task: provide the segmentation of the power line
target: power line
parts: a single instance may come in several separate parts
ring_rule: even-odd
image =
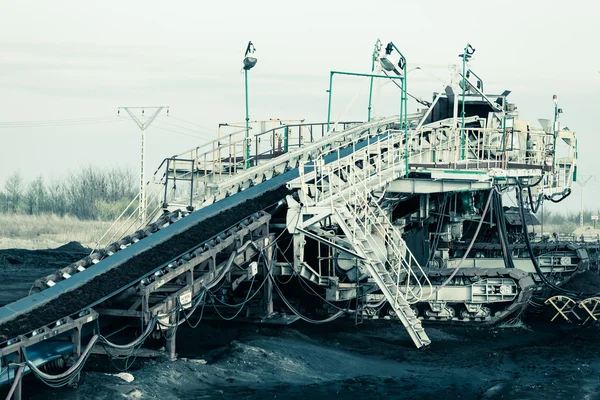
[[[194,125],[201,128],[206,129],[212,132],[217,132],[217,130],[216,129],[207,127],[196,123],[192,122],[179,118],[178,118],[171,115],[169,117],[191,125]]]
[[[172,126],[189,131],[195,133],[202,135],[212,136],[215,132],[207,133],[209,132],[204,132],[192,129],[179,125],[168,122],[167,123],[164,119],[160,119],[159,122],[165,124]]]
[[[51,123],[46,123],[12,124],[0,123],[0,129],[23,128],[35,128],[58,127],[67,126],[90,125],[97,124],[110,123],[121,122],[122,120],[116,117],[110,119],[102,119],[86,121],[61,122]]]
[[[115,119],[119,117],[112,115],[110,116],[105,116],[87,117],[67,119],[43,120],[31,120],[9,121],[0,121],[0,124],[4,125],[37,124],[62,123],[85,122],[97,120]]]
[[[188,133],[175,130],[168,128],[163,127],[165,126],[160,126],[161,122],[162,121],[157,121],[156,124],[158,125],[154,125],[154,127],[161,130],[170,132],[189,137],[197,139],[205,139],[200,136]]]

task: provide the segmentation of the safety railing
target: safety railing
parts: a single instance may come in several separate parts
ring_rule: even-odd
[[[532,145],[528,149],[526,137],[520,133],[508,134],[502,129],[470,128],[459,128],[453,129],[448,127],[429,129],[425,126],[420,130],[411,134],[411,140],[409,144],[411,155],[409,162],[419,164],[436,164],[441,163],[450,168],[472,169],[501,168],[508,168],[509,164],[536,167],[543,167],[547,153],[546,148],[549,139],[545,133],[534,131],[530,132]],[[463,147],[462,141],[463,131],[466,139]]]
[[[372,247],[376,254],[386,254],[386,260],[378,260],[385,268],[395,285],[394,295],[397,303],[401,299],[411,304],[424,300],[423,293],[431,293],[431,290],[423,291],[422,279],[428,287],[432,287],[429,279],[408,247],[398,230],[389,220],[386,213],[381,208],[377,201],[372,198],[370,185],[366,182],[370,176],[360,173],[349,172],[350,181],[340,186],[341,181],[329,179],[329,193],[343,192],[341,197],[346,208],[352,217],[352,223],[353,234],[367,239],[374,234],[382,239],[384,244],[372,239],[367,242]],[[329,177],[337,172],[335,166],[328,164],[326,173]],[[354,190],[346,191],[340,190],[347,184]],[[364,246],[357,238],[351,238],[352,242]],[[335,207],[332,201],[331,207]]]
[[[192,207],[194,203],[200,203],[203,197],[217,189],[215,184],[247,170],[245,148],[247,141],[245,128],[232,125],[227,125],[233,132],[194,148],[187,150],[169,158],[164,159],[146,184],[146,215],[140,215],[139,194],[134,198],[98,241],[93,251],[104,247],[145,226],[157,218],[165,205],[172,204],[177,206]],[[296,123],[284,125],[280,120],[256,121],[257,122],[280,123],[282,124],[252,136],[251,143],[255,143],[249,162],[250,168],[257,166],[263,160],[268,160],[303,146],[317,141],[328,135],[347,129],[351,126],[360,124],[360,122],[339,122],[334,130],[326,131],[327,123]],[[279,152],[279,137],[286,140],[288,145]]]
[[[389,248],[374,241],[370,244],[381,254],[386,254],[386,259],[391,260],[392,270],[387,270],[396,283],[396,296],[402,296],[404,301],[413,303],[422,300],[422,294],[432,292],[423,290],[421,278],[430,286],[428,278],[415,258],[406,245],[401,235],[388,219],[378,203],[372,200],[370,193],[374,190],[383,190],[386,184],[404,175],[406,171],[405,154],[405,131],[388,130],[375,136],[368,131],[359,136],[355,137],[351,146],[356,147],[348,157],[341,157],[341,150],[348,147],[348,143],[338,145],[338,148],[331,148],[332,152],[338,152],[337,160],[326,165],[323,159],[318,159],[310,164],[301,164],[300,173],[302,203],[308,205],[329,205],[333,210],[342,205],[351,215],[352,223],[350,227],[354,236],[370,237],[374,233],[383,239]],[[410,142],[416,136],[412,133],[406,136]],[[360,246],[359,241],[349,238],[355,244]],[[356,149],[360,142],[365,146]]]

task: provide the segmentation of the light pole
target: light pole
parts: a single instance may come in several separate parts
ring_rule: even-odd
[[[557,139],[560,129],[559,121],[558,121],[560,114],[564,112],[563,111],[562,109],[558,107],[558,99],[557,95],[553,95],[553,100],[555,104],[554,110],[553,133],[554,138],[553,143],[553,150],[555,153]],[[552,167],[554,172],[555,161],[556,159],[556,154],[553,154],[552,163]]]
[[[388,72],[393,72],[398,76],[403,77],[402,81],[401,92],[400,119],[401,128],[403,128],[406,134],[407,124],[407,85],[406,80],[407,70],[406,59],[393,42],[389,42],[386,47],[384,54],[380,58],[381,67]],[[400,57],[397,63],[392,53],[395,50],[399,55]]]
[[[375,44],[372,56],[372,67],[371,72],[377,76],[376,65],[379,69],[379,67],[377,62],[379,58],[379,53],[381,49],[381,42],[378,38]],[[372,121],[371,120],[372,102],[372,98],[374,78],[372,76],[370,79],[369,100],[368,111],[368,122]]]
[[[466,137],[464,128],[465,112],[465,103],[466,81],[466,65],[467,61],[471,58],[475,51],[476,50],[468,42],[462,54],[459,54],[459,57],[462,58],[462,100],[461,123],[461,145],[462,149],[461,153],[461,158],[465,160],[465,147]]]
[[[393,42],[389,42],[386,47],[384,54],[380,58],[380,63],[383,70],[390,72],[394,72],[397,76],[402,77],[401,84],[401,91],[400,114],[399,118],[400,126],[404,131],[405,151],[405,173],[408,178],[409,171],[408,167],[409,163],[409,159],[408,122],[407,117],[408,111],[407,104],[408,100],[407,93],[407,64],[406,59],[402,53]],[[394,50],[398,53],[399,59],[397,63],[392,54]]]
[[[243,65],[245,81],[245,107],[246,115],[245,119],[246,123],[245,142],[245,160],[246,158],[245,167],[246,169],[250,167],[250,153],[251,147],[249,131],[249,118],[248,95],[248,71],[254,67],[257,63],[257,59],[254,55],[256,50],[252,42],[249,40],[243,61]]]

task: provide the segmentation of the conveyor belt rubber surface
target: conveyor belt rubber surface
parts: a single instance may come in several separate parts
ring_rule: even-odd
[[[113,255],[90,268],[37,294],[0,308],[0,342],[38,328],[90,306],[104,297],[138,280],[150,271],[219,233],[246,217],[271,205],[284,198],[290,192],[285,185],[287,181],[297,176],[297,169],[284,174],[206,207]],[[14,319],[10,320],[13,315],[19,315]],[[71,284],[71,290],[66,284]]]
[[[127,288],[158,267],[172,260],[192,248],[202,243],[248,216],[270,206],[292,193],[286,186],[287,182],[298,177],[300,171],[296,168],[201,209],[103,260],[94,266],[69,278],[43,291],[0,308],[0,343],[17,336],[41,327],[86,308],[93,307],[107,297]],[[326,164],[340,157],[344,157],[366,146],[367,139],[323,157]],[[371,137],[368,142],[373,142],[387,138],[387,132],[377,136]]]

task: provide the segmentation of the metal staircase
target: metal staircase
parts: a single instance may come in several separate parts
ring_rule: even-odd
[[[322,159],[300,165],[300,179],[291,183],[290,187],[300,188],[300,198],[305,214],[314,215],[319,213],[328,215],[337,223],[352,251],[362,259],[361,264],[379,288],[394,311],[405,327],[417,347],[427,346],[430,342],[419,320],[411,308],[411,304],[423,300],[422,293],[431,293],[431,290],[423,290],[423,285],[431,286],[428,278],[408,248],[398,229],[392,224],[388,217],[389,213],[382,209],[379,202],[385,195],[384,186],[405,174],[405,143],[406,137],[404,132],[389,130],[375,137],[365,136],[362,141],[368,143],[362,148],[327,164]],[[384,193],[380,196],[375,196],[374,192]]]
[[[409,284],[414,273],[410,265],[400,250],[401,246],[405,247],[404,239],[400,238],[399,246],[393,246],[387,260],[381,259],[378,255],[380,245],[370,237],[376,232],[369,232],[369,222],[378,216],[371,207],[367,214],[369,217],[362,219],[352,212],[352,204],[347,204],[345,208],[339,208],[334,211],[335,220],[348,238],[350,238],[355,252],[366,259],[364,264],[369,273],[404,326],[418,349],[431,343],[421,323],[412,310],[409,300],[409,294],[415,300],[414,293]],[[389,244],[396,244],[392,233],[386,240]],[[383,225],[376,223],[371,225],[371,229],[380,230]],[[421,287],[420,282],[417,278],[418,286]],[[423,279],[427,279],[424,274]],[[394,228],[393,232],[397,232]]]

